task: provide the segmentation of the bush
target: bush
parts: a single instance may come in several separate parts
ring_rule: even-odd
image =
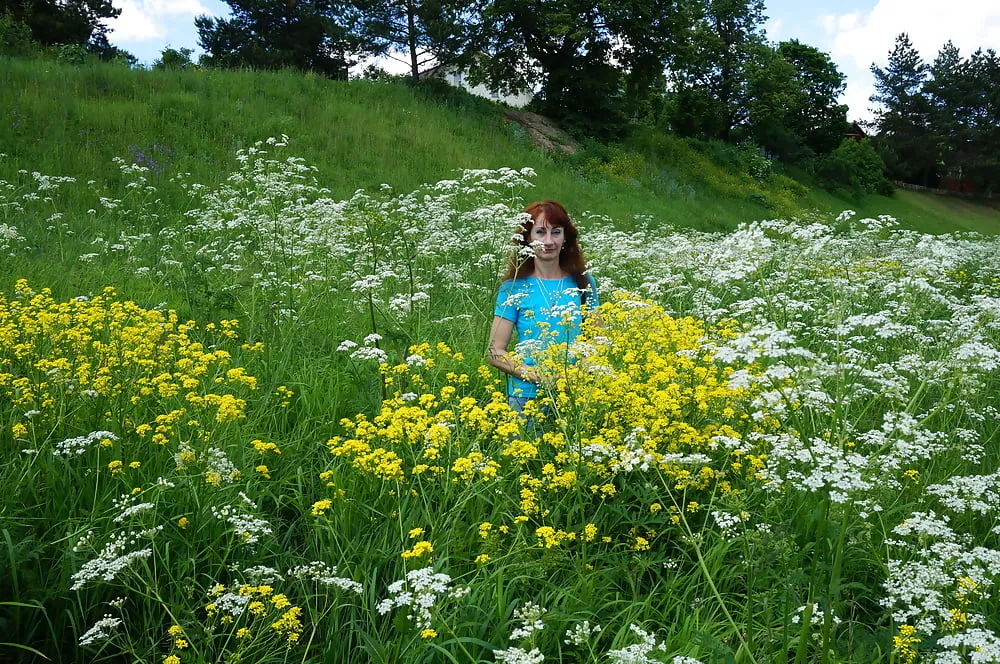
[[[153,69],[185,69],[195,66],[190,56],[194,53],[192,48],[184,48],[176,49],[168,47],[161,52],[161,56],[153,64]]]
[[[88,53],[85,46],[77,44],[65,44],[57,47],[57,54],[56,58],[59,63],[75,65],[82,65],[86,61]]]
[[[740,173],[748,175],[758,182],[767,182],[773,174],[774,163],[764,155],[760,147],[750,140],[745,140],[735,145],[716,140],[705,141],[694,139],[689,139],[690,145],[706,155],[717,165],[733,173]]]
[[[32,39],[30,27],[26,24],[17,20],[11,15],[5,12],[0,14],[0,56],[26,56],[34,54],[37,50],[37,45]]]
[[[867,139],[857,141],[845,138],[837,149],[817,161],[817,177],[826,189],[845,189],[855,198],[874,193],[887,196],[893,194],[893,187],[885,175],[885,164]]]

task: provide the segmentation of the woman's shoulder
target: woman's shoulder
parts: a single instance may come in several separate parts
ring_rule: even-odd
[[[535,280],[530,276],[525,276],[523,277],[516,277],[512,279],[506,279],[500,283],[500,289],[510,289],[529,288]]]

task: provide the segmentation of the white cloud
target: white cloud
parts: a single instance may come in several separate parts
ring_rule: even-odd
[[[966,56],[979,47],[989,47],[1000,49],[1000,4],[994,0],[952,0],[946,3],[939,0],[880,0],[868,14],[863,16],[858,12],[838,17],[838,29],[833,42],[832,55],[839,60],[852,59],[857,67],[866,69],[873,63],[884,64],[898,34],[902,32],[908,33],[912,43],[926,61],[931,61],[947,40],[952,40]]]
[[[199,0],[114,0],[114,6],[123,10],[119,17],[108,22],[110,38],[115,42],[130,43],[158,40],[164,38],[169,30],[166,21],[186,17],[192,18],[198,15],[214,13]]]
[[[871,119],[868,99],[874,91],[870,65],[884,66],[898,34],[906,31],[914,47],[929,64],[949,39],[960,49],[963,57],[968,57],[977,47],[1000,49],[1000,2],[994,0],[879,0],[867,14],[859,10],[844,14],[820,16],[817,20],[829,39],[831,57],[847,77],[847,89],[842,100],[850,108],[849,117],[853,119]]]
[[[836,31],[837,19],[836,15],[828,14],[819,16],[818,21],[819,25],[823,28],[824,33],[829,36],[835,34]]]
[[[765,27],[765,33],[771,41],[777,41],[782,37],[781,32],[784,26],[784,21],[779,18],[775,18],[766,22]]]

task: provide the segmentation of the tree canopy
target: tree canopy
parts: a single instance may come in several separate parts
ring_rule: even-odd
[[[198,17],[195,21],[201,46],[207,53],[206,64],[223,67],[252,67],[264,69],[295,68],[317,72],[332,78],[346,78],[350,63],[349,54],[358,50],[359,41],[349,28],[357,14],[350,4],[336,0],[227,0],[233,15],[227,18]]]
[[[995,51],[978,49],[966,60],[952,41],[944,44],[931,64],[925,63],[905,33],[898,35],[885,68],[871,65],[877,91],[870,99],[877,104],[873,126],[877,133],[876,144],[893,178],[927,186],[936,186],[946,181],[957,183],[963,188],[998,191],[1000,184],[1000,61]]]
[[[108,48],[106,20],[119,16],[122,10],[114,7],[111,0],[0,0],[0,14],[8,13],[14,20],[29,26],[34,41],[46,46],[69,44],[85,45],[89,43],[99,48]]]
[[[612,137],[619,133],[626,121],[623,82],[654,81],[669,58],[676,31],[678,8],[674,0],[552,0],[541,5],[534,0],[489,0],[484,11],[482,48],[486,57],[477,60],[476,75],[492,87],[507,90],[536,88],[539,110],[595,136]]]

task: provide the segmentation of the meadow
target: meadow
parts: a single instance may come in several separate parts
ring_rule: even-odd
[[[747,221],[715,233],[672,224],[652,213],[594,212],[569,200],[602,302],[577,343],[553,349],[544,367],[551,406],[529,425],[507,408],[502,378],[482,359],[498,281],[525,203],[547,196],[533,167],[467,169],[420,184],[377,184],[344,193],[324,185],[331,175],[301,156],[297,139],[278,134],[234,151],[216,178],[156,167],[127,153],[92,168],[103,176],[85,179],[12,153],[0,157],[0,487],[0,660],[135,663],[323,662],[901,662],[1000,662],[1000,480],[997,427],[1000,386],[1000,239],[971,232],[926,235],[887,215],[806,213]]]

